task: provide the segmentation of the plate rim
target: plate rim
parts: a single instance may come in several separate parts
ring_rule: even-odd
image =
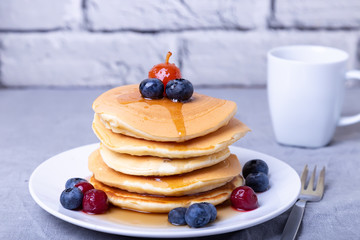
[[[237,225],[221,226],[221,228],[212,227],[210,228],[197,228],[195,229],[189,228],[189,231],[175,232],[171,236],[168,232],[160,231],[164,228],[158,228],[157,231],[144,231],[143,227],[139,232],[139,228],[133,229],[124,229],[119,228],[115,229],[113,227],[105,226],[100,226],[93,223],[84,221],[80,219],[76,219],[72,217],[53,209],[41,200],[35,191],[34,186],[34,179],[42,168],[52,161],[54,161],[62,155],[67,153],[79,151],[88,148],[91,150],[95,150],[99,145],[99,143],[93,143],[66,150],[47,159],[36,167],[30,176],[28,186],[30,194],[36,203],[43,209],[52,215],[67,222],[92,230],[107,233],[126,236],[134,237],[155,238],[153,237],[162,238],[171,238],[194,237],[200,237],[212,235],[216,235],[241,230],[263,223],[280,215],[290,208],[297,200],[300,193],[300,178],[296,171],[287,163],[275,157],[258,151],[236,146],[230,146],[231,152],[236,151],[246,151],[255,155],[262,155],[275,161],[280,162],[288,167],[288,169],[297,175],[298,194],[294,199],[278,209],[275,214],[271,212],[262,217],[261,221],[256,221],[254,220],[240,227]]]

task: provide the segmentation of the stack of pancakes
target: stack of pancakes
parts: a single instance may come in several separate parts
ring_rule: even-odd
[[[138,85],[128,85],[112,89],[99,96],[93,103],[95,114],[93,122],[93,130],[101,142],[100,147],[89,156],[89,168],[93,175],[90,181],[98,189],[105,191],[111,203],[122,208],[145,212],[167,212],[176,207],[186,207],[195,202],[207,202],[217,205],[228,199],[233,189],[242,184],[241,171],[241,166],[236,156],[230,153],[228,146],[244,136],[250,130],[247,126],[235,118],[236,106],[234,102],[215,98],[195,93],[189,102],[184,103],[172,101],[166,98],[155,100],[144,99],[139,92]]]

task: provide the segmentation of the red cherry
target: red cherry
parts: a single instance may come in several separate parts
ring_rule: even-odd
[[[78,187],[82,192],[84,194],[89,190],[94,189],[93,185],[87,182],[80,182],[76,184],[75,187]]]
[[[257,197],[253,189],[247,186],[240,186],[232,191],[230,199],[232,205],[235,209],[240,210],[251,210],[255,209],[259,206]]]
[[[88,191],[84,194],[83,201],[83,211],[87,213],[96,214],[105,213],[108,208],[107,196],[105,192],[101,190],[93,189]]]
[[[171,52],[168,52],[166,58],[165,63],[161,63],[154,66],[149,72],[148,77],[151,78],[157,78],[163,81],[164,86],[166,87],[167,82],[174,79],[178,79],[182,78],[181,75],[180,69],[173,63],[169,63],[169,59],[172,54]]]

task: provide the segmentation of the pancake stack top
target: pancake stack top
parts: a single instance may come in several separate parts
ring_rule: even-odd
[[[100,148],[91,154],[89,158],[89,169],[94,173],[91,181],[95,188],[105,191],[112,204],[123,208],[145,212],[167,212],[176,207],[187,207],[194,202],[207,202],[217,205],[228,199],[233,189],[243,183],[240,176],[241,166],[236,156],[230,153],[228,146],[241,138],[250,130],[246,125],[234,118],[236,107],[235,102],[210,97],[205,95],[194,93],[190,101],[184,103],[172,101],[166,98],[155,100],[144,99],[139,92],[138,85],[128,85],[112,89],[99,96],[93,103],[93,109],[95,113],[93,124],[93,130],[101,142]]]

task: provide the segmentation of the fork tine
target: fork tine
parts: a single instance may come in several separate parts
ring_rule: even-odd
[[[325,175],[325,167],[323,167],[319,175],[319,178],[317,183],[316,192],[320,195],[322,196],[324,191],[324,187]]]
[[[314,183],[316,171],[316,164],[315,166],[310,179],[307,187],[306,190],[311,189],[309,190],[313,190],[315,189],[314,187]]]
[[[305,189],[306,181],[308,173],[308,167],[306,164],[305,166],[301,176],[301,185],[303,189]]]

